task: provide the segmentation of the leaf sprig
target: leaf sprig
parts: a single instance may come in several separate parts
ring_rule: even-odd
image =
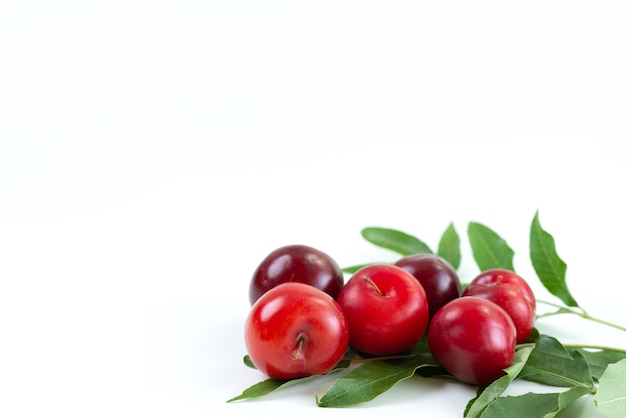
[[[626,349],[601,346],[564,345],[554,337],[541,334],[536,327],[528,341],[517,346],[513,364],[504,371],[504,375],[489,385],[478,387],[475,397],[467,402],[463,417],[468,418],[485,418],[506,416],[512,418],[552,418],[582,396],[591,395],[598,410],[610,418],[626,417]],[[431,356],[425,338],[410,351],[397,356],[361,358],[349,351],[332,373],[340,373],[323,396],[314,395],[318,407],[345,407],[368,402],[388,391],[399,382],[413,377],[454,379]],[[537,300],[557,310],[540,316],[571,314],[625,331],[626,327],[590,316],[571,294],[566,281],[566,264],[557,253],[554,239],[540,224],[538,210],[532,219],[530,233],[530,257],[533,268],[542,285],[563,304]],[[493,268],[504,268],[514,271],[513,261],[515,253],[501,236],[483,224],[470,221],[467,232],[474,260],[481,271]],[[403,256],[418,253],[434,253],[428,245],[416,237],[398,230],[378,227],[370,227],[362,229],[362,237],[370,243]],[[439,240],[436,254],[446,259],[455,269],[459,268],[461,259],[460,240],[454,224],[450,223]],[[231,402],[260,397],[284,387],[316,378],[311,377],[282,381],[267,379],[252,386],[226,402]],[[504,392],[514,381],[523,379],[544,386],[560,387],[563,391],[540,393],[531,392],[518,396],[504,396]],[[345,273],[353,273],[367,264],[344,267]],[[246,355],[243,364],[254,366]]]

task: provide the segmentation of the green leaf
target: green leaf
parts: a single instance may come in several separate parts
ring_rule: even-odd
[[[593,387],[593,381],[588,363],[583,355],[579,352],[575,350],[570,352],[559,342],[555,338],[544,335],[540,337],[533,351],[527,361],[522,371],[519,373],[518,378],[559,387],[570,387],[579,386],[589,389]]]
[[[316,400],[319,407],[342,407],[354,405],[370,401],[388,390],[399,382],[413,376],[419,368],[439,368],[429,352],[425,351],[407,359],[397,360],[373,360],[365,363],[337,379],[322,398]]]
[[[228,403],[246,399],[257,398],[268,394],[285,387],[308,380],[309,380],[315,376],[311,376],[302,378],[283,381],[272,379],[267,379],[251,386],[245,390],[239,395],[226,401]]]
[[[549,358],[551,357],[562,358],[568,360],[573,359],[572,355],[556,338],[546,335],[538,334],[540,335],[535,336],[535,341],[536,345],[534,353],[534,357],[541,355]]]
[[[373,244],[405,256],[417,253],[432,253],[432,251],[424,242],[413,236],[397,230],[377,227],[366,227],[361,232],[362,236],[368,241]]]
[[[553,418],[576,400],[589,393],[588,389],[580,387],[575,387],[560,393],[529,393],[519,396],[506,396],[498,398],[486,408],[480,418]]]
[[[256,369],[256,367],[251,360],[251,358],[246,354],[243,359],[244,364],[249,367],[255,369]]]
[[[608,365],[605,371],[600,378],[598,382],[598,390],[594,397],[594,401],[599,411],[611,418],[622,418],[626,416],[626,360],[621,360],[616,363]]]
[[[461,259],[460,241],[459,236],[452,222],[444,232],[439,242],[437,254],[448,261],[455,270],[459,268]]]
[[[574,307],[579,306],[571,294],[566,284],[566,273],[567,265],[559,256],[556,251],[555,242],[552,236],[542,228],[539,219],[539,215],[537,210],[534,217],[531,225],[530,240],[530,254],[531,262],[536,273],[544,287],[552,294],[557,297],[568,306]]]
[[[282,388],[286,387],[312,379],[320,375],[314,375],[305,377],[288,380],[267,379],[257,383],[247,388],[239,395],[226,401],[228,403],[243,400],[261,397]],[[330,373],[347,368],[350,365],[351,361],[348,357],[352,354],[348,351],[342,360],[332,369]],[[244,364],[252,368],[256,368],[248,355],[244,355]]]
[[[535,327],[533,327],[532,331],[528,338],[526,342],[531,343],[537,343],[540,339],[542,335],[540,334],[539,330]]]
[[[366,264],[362,264],[350,266],[342,268],[342,271],[349,274],[353,274],[362,268],[374,263],[364,263]]]
[[[622,351],[607,349],[596,351],[592,351],[581,349],[577,349],[585,358],[589,365],[592,376],[596,379],[600,378],[609,364],[615,363],[626,358],[626,352]]]
[[[499,397],[516,377],[523,368],[534,347],[525,347],[516,351],[512,365],[504,370],[506,374],[486,387],[480,387],[476,397],[469,402],[466,408],[464,418],[477,418],[481,417],[483,412],[495,399]]]
[[[494,268],[503,268],[513,271],[513,262],[514,252],[508,245],[499,235],[489,228],[479,223],[474,222],[470,222],[468,226],[468,235],[474,258],[480,270],[482,271]]]

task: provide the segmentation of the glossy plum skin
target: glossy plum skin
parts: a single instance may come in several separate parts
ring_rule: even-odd
[[[520,276],[514,272],[506,269],[496,268],[486,270],[478,274],[470,283],[467,287],[472,287],[477,285],[488,286],[492,286],[504,284],[512,285],[518,288],[531,304],[534,310],[536,307],[536,300],[533,291],[525,280]]]
[[[508,284],[485,285],[475,284],[472,286],[467,287],[462,296],[473,296],[489,300],[495,303],[505,310],[512,320],[515,326],[517,335],[517,343],[522,343],[526,341],[530,335],[534,327],[535,309],[529,300],[517,286]]]
[[[470,296],[464,296],[450,302],[437,312],[431,321],[428,336],[428,344],[431,352],[436,361],[452,375],[464,382],[475,385],[487,385],[503,375],[503,369],[509,367],[512,363],[515,351],[516,341],[516,332],[514,324],[508,314],[496,304],[488,300]]]
[[[258,370],[273,379],[282,380],[325,374],[332,370],[345,355],[349,342],[349,333],[348,324],[338,303],[326,293],[309,285],[293,282],[277,285],[260,297],[252,307],[245,324],[244,333],[246,348],[251,360]]]
[[[439,309],[450,301],[461,296],[461,286],[459,278],[456,271],[446,260],[439,256],[432,254],[413,254],[402,258],[396,261],[395,265],[405,270],[414,276],[420,282],[426,293],[428,301],[430,315],[431,319]]]
[[[266,256],[254,271],[249,289],[249,300],[251,305],[267,291],[280,284],[288,282],[296,282],[308,284],[325,292],[336,299],[344,283],[343,273],[338,263],[327,254],[317,249],[303,245],[288,245],[276,249]]]
[[[347,319],[350,331],[350,345],[360,352],[372,355],[388,355],[401,352],[414,346],[424,334],[428,324],[428,305],[425,292],[420,283],[410,274],[399,267],[388,264],[375,264],[363,268],[353,274],[339,294],[338,301]]]

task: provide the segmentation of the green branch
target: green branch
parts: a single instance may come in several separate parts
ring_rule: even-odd
[[[626,332],[626,327],[592,316],[587,311],[580,307],[574,308],[562,306],[548,301],[540,300],[536,302],[558,308],[559,311],[542,315],[538,315],[537,318],[561,314],[573,314],[585,319],[617,329]]]

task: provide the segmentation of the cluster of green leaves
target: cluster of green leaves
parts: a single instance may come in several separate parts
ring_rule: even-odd
[[[504,371],[504,375],[489,385],[478,387],[476,396],[467,403],[464,414],[466,418],[510,417],[515,418],[553,417],[581,397],[591,395],[597,408],[609,418],[626,417],[626,349],[602,347],[567,346],[551,336],[542,335],[536,328],[527,343],[518,345],[513,363]],[[319,407],[345,407],[367,402],[386,392],[401,381],[416,376],[454,379],[433,358],[424,339],[409,352],[398,356],[387,357],[361,358],[348,351],[342,362],[330,373],[341,372],[324,395],[315,399]],[[573,313],[587,319],[596,320],[580,307],[569,291],[566,282],[566,265],[557,253],[553,237],[540,226],[538,211],[532,220],[530,234],[530,256],[533,267],[542,285],[565,305],[549,304],[559,309],[552,314]],[[470,221],[467,231],[474,260],[481,271],[493,268],[504,268],[514,271],[513,260],[514,252],[502,237],[483,224]],[[435,253],[424,242],[413,236],[394,229],[375,227],[362,229],[362,236],[371,243],[394,252],[402,256],[417,253]],[[446,259],[454,268],[459,269],[461,256],[459,235],[451,222],[439,241],[436,254]],[[229,402],[260,397],[290,385],[315,378],[315,376],[285,381],[266,379],[250,387]],[[533,392],[518,396],[504,396],[504,392],[511,383],[519,379],[535,382],[542,387],[561,388],[540,393]],[[365,265],[357,265],[343,269],[352,274]],[[255,367],[246,355],[243,362],[250,367]],[[623,330],[623,327],[599,321]]]

